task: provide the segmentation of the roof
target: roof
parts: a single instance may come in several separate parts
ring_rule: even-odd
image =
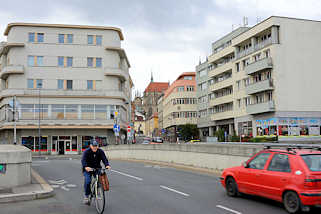
[[[196,72],[184,72],[180,75],[179,76],[177,79],[177,80],[185,76],[196,76]]]
[[[316,149],[299,149],[297,148],[288,150],[286,148],[282,149],[268,149],[264,151],[278,152],[282,152],[282,153],[286,152],[286,153],[302,155],[307,154],[321,154],[321,151]]]
[[[21,26],[37,27],[41,27],[62,28],[67,28],[82,29],[86,29],[105,30],[112,30],[117,32],[118,33],[121,40],[124,40],[124,37],[120,28],[115,27],[99,26],[80,25],[61,24],[52,24],[34,23],[9,23],[6,28],[4,34],[6,36],[8,36],[9,32],[10,31],[12,27]]]
[[[195,87],[194,89],[196,90],[196,82],[195,78],[196,72],[184,72],[175,80],[165,92],[164,95],[165,98],[169,96],[173,91],[174,93],[174,89],[179,86],[193,86]],[[193,76],[193,79],[191,80],[186,80],[182,78],[185,76]]]
[[[150,82],[150,83],[147,87],[144,92],[164,92],[169,87],[169,83],[167,82]]]

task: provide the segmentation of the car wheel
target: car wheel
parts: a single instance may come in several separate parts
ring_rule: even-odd
[[[284,194],[283,199],[284,206],[287,212],[292,214],[299,213],[301,209],[301,202],[299,197],[296,192],[290,191],[288,191]]]
[[[229,177],[228,177],[226,181],[226,189],[227,195],[231,197],[235,197],[238,196],[238,190],[237,185],[234,179],[235,178]]]

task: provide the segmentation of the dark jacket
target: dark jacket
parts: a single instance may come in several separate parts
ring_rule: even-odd
[[[85,171],[85,167],[97,168],[101,168],[101,162],[102,160],[105,166],[109,166],[109,163],[107,158],[103,150],[99,149],[95,152],[92,151],[90,147],[83,152],[81,163],[82,163],[82,168],[83,172]]]

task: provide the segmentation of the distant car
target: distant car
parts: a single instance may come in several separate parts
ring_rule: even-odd
[[[151,142],[149,140],[145,140],[141,143],[144,144],[149,144]]]
[[[200,140],[196,139],[188,141],[185,143],[193,143],[200,142]]]
[[[163,143],[163,139],[160,137],[153,137],[152,142],[159,143]]]
[[[310,211],[310,206],[321,205],[321,147],[315,146],[310,148],[298,147],[290,147],[286,149],[272,149],[268,147],[256,154],[245,163],[240,166],[225,169],[222,174],[221,178],[221,183],[226,189],[227,195],[232,197],[237,196],[241,193],[260,196],[272,199],[283,203],[288,213],[297,213],[301,211]]]

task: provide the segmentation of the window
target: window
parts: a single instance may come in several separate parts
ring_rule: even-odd
[[[270,50],[269,49],[265,51],[264,54],[266,58],[270,57]]]
[[[59,34],[58,37],[58,42],[60,43],[64,43],[64,34]]]
[[[264,169],[266,163],[271,154],[272,153],[262,153],[258,155],[252,160],[250,162],[248,165],[248,168],[257,169]]]
[[[241,99],[237,99],[239,109],[240,107],[241,109]]]
[[[72,61],[73,63],[73,57],[67,57],[67,67],[72,67],[72,63],[73,65]]]
[[[207,70],[205,69],[206,70],[202,70],[199,72],[199,76],[202,77],[207,75]]]
[[[60,67],[64,67],[64,57],[62,56],[58,56],[58,66]]]
[[[99,80],[94,81],[96,82],[96,88],[97,90],[101,90],[102,88],[102,82],[103,81]]]
[[[237,83],[237,89],[240,90],[240,80],[239,80],[235,83]]]
[[[184,80],[192,80],[192,76],[184,76]]]
[[[36,57],[37,59],[37,66],[43,66],[43,56],[38,56]]]
[[[240,63],[236,63],[236,71],[239,72],[240,70]]]
[[[59,79],[58,81],[57,79],[57,85],[58,89],[64,89],[64,80]]]
[[[96,58],[96,67],[102,67],[102,58]]]
[[[44,33],[37,33],[37,42],[41,43],[44,42]]]
[[[35,62],[34,64],[34,56],[28,56],[28,66],[34,66]]]
[[[88,40],[88,44],[93,44],[94,42],[92,41],[94,41],[93,37],[95,36],[92,35],[88,35],[87,40]]]
[[[73,86],[72,88],[73,84],[73,81],[71,80],[67,80],[66,83],[66,87],[67,85],[66,89],[71,90],[72,90]]]
[[[37,79],[36,82],[36,88],[43,88],[43,83],[42,79]]]
[[[188,86],[186,87],[187,91],[194,91],[194,86]]]
[[[73,43],[73,34],[67,34],[67,43]]]
[[[96,39],[96,45],[100,45],[98,46],[102,45],[102,36],[98,36],[97,34]]]
[[[291,172],[290,165],[288,158],[288,155],[282,154],[275,154],[272,159],[269,165],[268,170],[270,171],[287,172]]]
[[[35,33],[28,33],[28,41],[31,42],[35,42]]]
[[[87,89],[88,89],[92,90],[93,88],[93,80],[87,80]]]
[[[89,67],[93,67],[93,58],[92,57],[88,57],[87,60],[87,66]]]
[[[184,86],[180,86],[178,87],[177,88],[178,93],[179,92],[184,91]]]
[[[303,159],[307,166],[311,171],[315,171],[320,172],[321,170],[321,155],[317,154],[310,154],[312,155],[308,154],[310,155],[301,155],[302,159]]]
[[[34,80],[32,79],[28,79],[27,82],[27,87],[30,88],[34,88]]]

